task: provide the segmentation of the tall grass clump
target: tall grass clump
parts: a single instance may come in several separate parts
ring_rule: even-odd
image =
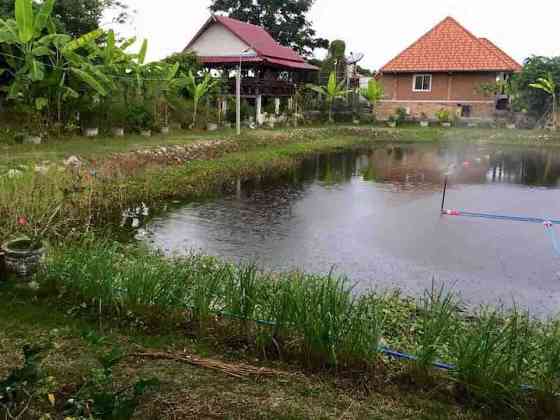
[[[345,278],[335,278],[332,273],[327,276],[313,276],[301,274],[291,278],[291,289],[285,288],[290,294],[281,300],[288,306],[279,312],[287,319],[287,323],[300,338],[302,350],[308,364],[337,366],[352,362],[371,363],[375,362],[382,330],[382,315],[381,304],[373,299],[357,298]]]
[[[560,321],[556,320],[551,320],[540,327],[540,333],[536,338],[537,366],[535,367],[534,392],[537,402],[538,409],[542,412],[543,417],[549,416],[550,419],[556,414],[560,419],[560,402],[558,398],[560,394]]]
[[[419,310],[418,323],[418,329],[416,337],[416,359],[414,365],[413,373],[416,378],[423,381],[428,377],[434,363],[443,356],[448,354],[448,345],[451,335],[455,332],[457,309],[457,303],[454,295],[449,292],[442,285],[438,290],[433,283],[431,289],[426,291],[421,303]]]
[[[458,385],[462,395],[489,404],[506,406],[512,409],[518,409],[526,395],[523,387],[527,382],[535,362],[534,330],[533,323],[528,314],[514,308],[508,313],[492,309],[484,309],[454,334],[451,348],[456,368],[450,373]]]
[[[5,173],[0,172],[0,237],[6,239],[17,234],[18,229],[17,222],[18,217],[23,216],[27,218],[31,224],[34,224],[57,206],[61,202],[64,195],[64,191],[68,189],[69,183],[67,177],[52,170],[47,174],[39,173],[25,166],[21,166],[16,169],[11,169]]]

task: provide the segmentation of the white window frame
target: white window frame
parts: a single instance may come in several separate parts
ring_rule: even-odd
[[[423,73],[421,74],[414,74],[412,80],[412,88],[413,92],[419,92],[428,93],[432,91],[432,88],[433,74]],[[429,87],[427,90],[421,89],[416,89],[416,82],[418,77],[426,78],[424,77],[429,77]]]

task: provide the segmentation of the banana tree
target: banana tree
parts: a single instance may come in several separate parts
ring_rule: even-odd
[[[127,70],[127,79],[136,99],[144,97],[147,79],[149,79],[148,74],[150,70],[150,65],[146,63],[147,52],[148,48],[148,40],[145,39],[142,44],[138,53],[131,56],[131,60],[129,64],[129,68]]]
[[[102,85],[111,83],[87,58],[79,55],[76,51],[92,43],[104,33],[100,29],[76,39],[64,34],[57,34],[50,18],[55,0],[45,0],[38,11],[34,13],[32,0],[15,0],[15,19],[0,20],[0,41],[13,81],[7,88],[8,98],[32,103],[35,109],[40,111],[49,105],[49,96],[56,97],[57,119],[61,119],[61,109],[63,100],[67,98],[77,98],[80,94],[69,85],[69,75],[72,75],[100,95],[107,95],[107,89]],[[33,95],[29,92],[33,88]]]
[[[192,128],[196,127],[198,108],[200,100],[206,96],[210,92],[219,84],[219,80],[215,79],[208,73],[206,73],[201,81],[197,82],[196,78],[191,70],[188,75],[184,77],[184,86],[188,91],[193,100],[193,115]]]
[[[553,130],[557,130],[558,126],[557,103],[557,85],[551,73],[548,73],[546,77],[537,78],[537,82],[529,85],[532,88],[536,89],[541,90],[550,95],[552,99]]]
[[[169,96],[178,91],[180,87],[177,83],[177,75],[180,65],[179,63],[171,64],[160,62],[149,65],[146,74],[149,78],[149,82],[144,89],[145,95],[152,99],[154,108],[154,120],[158,122],[162,122],[164,127],[167,127],[169,123],[168,113],[169,105]]]
[[[54,0],[45,0],[36,14],[33,9],[32,0],[15,0],[15,19],[0,20],[0,44],[2,44],[3,54],[9,67],[7,70],[12,77],[12,83],[6,88],[9,99],[29,100],[30,96],[26,95],[32,83],[44,80],[46,71],[44,58],[52,55],[53,51],[49,43],[45,42],[43,33],[49,22],[49,18],[54,5]],[[46,98],[35,98],[35,105],[39,108],[43,107],[46,102]]]
[[[368,83],[368,88],[362,88],[360,91],[361,96],[368,100],[372,107],[375,113],[375,106],[383,97],[384,92],[382,84],[378,81],[372,78]]]
[[[102,66],[93,63],[89,57],[78,53],[80,49],[87,50],[93,48],[96,42],[103,34],[103,30],[97,30],[74,39],[66,35],[54,34],[46,39],[54,48],[54,53],[48,58],[51,70],[47,78],[49,88],[56,105],[57,121],[62,122],[62,106],[65,101],[78,99],[84,92],[83,86],[95,95],[102,97],[107,96],[114,86],[111,79],[105,75]]]
[[[130,80],[133,76],[130,69],[134,65],[135,55],[127,52],[127,49],[136,42],[136,38],[131,38],[118,43],[115,34],[112,30],[105,33],[104,42],[97,42],[89,44],[88,49],[89,53],[88,57],[89,61],[96,63],[96,68],[103,74],[109,75],[111,82],[111,95],[104,97],[104,102],[103,107],[112,123],[121,128],[124,124],[126,119],[128,99],[128,93],[131,86]]]
[[[333,109],[334,103],[336,99],[345,97],[349,93],[352,91],[345,89],[346,85],[346,81],[344,80],[337,84],[336,72],[331,72],[327,86],[320,86],[311,84],[307,85],[308,88],[322,96],[326,98],[329,108],[328,119],[330,123],[334,123],[333,116]]]

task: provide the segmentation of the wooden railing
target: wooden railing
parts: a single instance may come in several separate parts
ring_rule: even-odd
[[[271,80],[244,78],[241,82],[241,95],[247,97],[253,97],[259,95],[279,97],[293,96],[296,91],[296,84],[292,82],[277,80]],[[228,80],[228,83],[224,87],[224,94],[236,95],[236,84],[235,79],[232,80]]]

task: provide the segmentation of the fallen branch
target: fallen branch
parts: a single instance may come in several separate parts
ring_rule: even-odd
[[[243,379],[251,377],[261,377],[284,376],[289,375],[285,372],[266,368],[260,368],[245,364],[232,364],[212,359],[208,359],[200,358],[188,355],[178,355],[167,353],[159,352],[151,353],[131,353],[127,357],[161,360],[170,360],[189,364],[195,366],[209,369],[219,371],[228,375],[239,379]]]

